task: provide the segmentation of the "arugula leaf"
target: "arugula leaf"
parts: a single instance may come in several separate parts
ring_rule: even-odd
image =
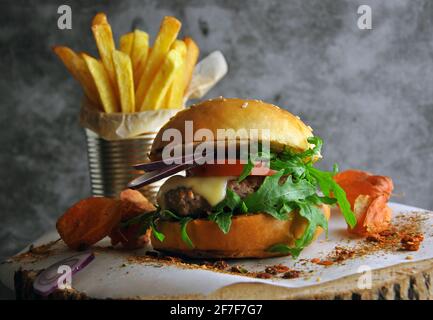
[[[169,210],[165,209],[160,212],[160,216],[163,217],[168,217],[179,222],[181,226],[181,237],[184,242],[191,248],[194,248],[194,245],[189,237],[188,233],[187,232],[187,227],[188,223],[193,219],[189,217],[181,217],[177,215],[173,212]],[[161,233],[158,233],[159,238],[161,235],[164,239],[164,235]],[[157,230],[151,229],[155,232]]]
[[[160,214],[161,217],[165,217],[172,218],[172,219],[180,221],[182,218],[180,217],[170,210],[166,209],[165,209],[161,211]]]
[[[120,227],[124,228],[135,224],[140,224],[147,223],[147,219],[148,220],[151,218],[155,217],[155,216],[157,212],[155,211],[147,213],[145,213],[141,214],[130,219],[126,221],[120,223]]]
[[[242,201],[240,209],[241,213],[248,213],[248,208],[245,203],[246,202]]]
[[[226,189],[226,197],[219,203],[215,206],[214,211],[217,212],[228,211],[232,211],[234,210],[241,205],[242,200],[241,199],[237,193],[230,189]]]
[[[322,211],[318,206],[310,204],[306,202],[298,202],[299,210],[299,214],[303,217],[307,219],[309,223],[304,233],[301,238],[300,238],[295,241],[296,247],[302,249],[309,245],[312,241],[317,227],[321,227],[327,231],[328,227],[328,222]]]
[[[239,176],[237,181],[240,182],[242,181],[251,174],[253,167],[254,169],[254,164],[250,157],[248,157],[248,163],[244,165],[243,169],[240,176]]]
[[[160,232],[156,229],[156,226],[154,220],[151,220],[150,225],[152,232],[156,239],[157,239],[161,242],[163,242],[165,238],[165,235]]]
[[[308,143],[312,144],[315,146],[312,148],[308,149],[299,155],[302,158],[308,158],[309,162],[313,162],[313,157],[317,155],[320,155],[321,149],[323,145],[323,141],[320,137],[316,136],[312,136],[314,137],[310,137],[307,139]]]
[[[132,218],[120,224],[121,228],[125,228],[136,224],[140,225],[139,229],[137,233],[138,236],[141,235],[145,234],[148,229],[150,228],[153,234],[158,240],[162,242],[165,238],[165,236],[156,229],[155,221],[159,216],[157,211],[153,211],[155,212],[148,213],[144,213],[138,216]]]
[[[321,171],[311,166],[307,169],[310,173],[316,180],[319,185],[322,192],[328,197],[330,197],[332,192],[338,203],[345,219],[348,224],[352,228],[356,225],[357,221],[355,216],[351,209],[350,203],[347,199],[345,191],[337,184],[333,178],[333,173]]]
[[[272,246],[266,251],[272,252],[276,252],[284,254],[289,254],[294,258],[296,259],[298,257],[302,250],[302,248],[292,248],[285,244],[277,244]]]
[[[242,181],[250,175],[257,162],[265,163],[269,163],[269,160],[272,158],[273,154],[268,150],[263,150],[262,145],[259,146],[260,151],[255,153],[249,154],[248,155],[248,162],[245,164],[241,173],[237,180],[237,182],[241,182]]]
[[[284,174],[288,175],[290,174],[295,181],[299,180],[305,177],[306,175],[307,170],[304,163],[301,158],[296,158],[286,159],[286,160],[275,158],[277,159],[272,160],[270,166],[271,169],[277,171],[284,170]]]
[[[347,223],[352,229],[356,224],[356,218],[353,213],[344,191],[333,179],[333,175],[338,171],[338,166],[334,164],[333,173],[319,170],[319,169],[313,167],[313,157],[319,155],[323,144],[322,138],[316,136],[308,138],[308,142],[315,146],[301,153],[294,153],[289,150],[285,150],[280,154],[276,155],[272,161],[271,159],[271,169],[284,169],[285,174],[289,174],[293,176],[294,180],[304,179],[309,181],[313,184],[319,186],[324,195],[328,198],[326,202],[322,201],[322,203],[326,203],[333,202],[329,199],[335,198],[338,203]],[[333,197],[330,196],[332,192]]]
[[[328,225],[326,218],[323,213],[321,209],[315,204],[308,201],[300,201],[296,203],[299,209],[299,214],[308,220],[308,225],[304,233],[300,238],[295,240],[295,247],[290,247],[286,244],[277,244],[268,249],[269,251],[274,252],[278,252],[286,254],[289,253],[292,257],[296,259],[304,248],[309,245],[312,241],[314,237],[317,227],[321,227],[327,231]]]
[[[222,212],[216,216],[215,221],[216,222],[223,233],[226,234],[229,232],[231,225],[232,212]]]
[[[226,234],[229,232],[231,225],[231,219],[233,215],[237,209],[241,210],[247,210],[245,205],[239,196],[239,195],[230,189],[226,189],[226,196],[220,203],[215,206],[214,211],[209,215],[208,219],[215,222],[219,227],[224,234]]]
[[[191,218],[184,218],[180,220],[181,228],[181,237],[184,242],[191,248],[194,248],[194,245],[189,237],[188,233],[187,232],[187,227],[188,223],[193,219]]]
[[[316,188],[306,180],[301,180],[297,182],[293,182],[291,177],[288,177],[284,183],[280,183],[280,179],[284,173],[284,169],[273,175],[266,177],[262,184],[256,192],[248,195],[244,200],[244,201],[250,212],[265,212],[280,220],[286,220],[288,217],[286,212],[281,213],[281,209],[284,205],[286,203],[293,201],[304,199],[316,192]]]
[[[329,205],[333,205],[337,203],[337,199],[325,196],[320,196],[316,194],[313,195],[308,197],[308,201],[309,201],[317,205],[325,204]]]
[[[140,226],[138,232],[137,231],[137,236],[139,236],[145,234],[149,228],[153,228],[151,227],[151,223],[155,216],[149,215],[145,217],[140,221]]]
[[[286,214],[286,215],[292,212],[295,208],[292,204],[293,203],[283,203],[283,204],[279,210],[280,215],[282,215]]]

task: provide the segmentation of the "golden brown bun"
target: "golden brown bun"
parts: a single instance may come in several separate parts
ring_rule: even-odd
[[[293,220],[280,221],[267,214],[260,213],[249,215],[240,215],[232,217],[232,223],[229,233],[224,234],[215,223],[206,219],[196,219],[189,222],[187,228],[187,232],[195,247],[192,250],[181,238],[180,223],[169,221],[158,221],[157,225],[158,231],[162,232],[165,236],[164,242],[160,242],[152,235],[152,244],[154,249],[194,258],[260,258],[285,255],[281,253],[267,251],[271,246],[283,243],[293,247],[294,241],[302,236],[307,225],[307,220],[296,213]],[[330,208],[324,204],[321,208],[326,218],[329,220],[330,214]],[[322,231],[322,228],[317,228],[314,239],[316,239]]]
[[[306,139],[312,136],[312,129],[304,124],[300,119],[289,112],[271,104],[256,100],[248,100],[233,98],[219,98],[205,101],[201,103],[179,112],[164,125],[157,135],[152,146],[150,156],[151,160],[159,159],[160,154],[162,150],[170,141],[162,141],[162,135],[165,129],[171,128],[180,130],[184,138],[185,133],[185,121],[193,121],[193,126],[194,132],[200,129],[205,128],[211,130],[215,138],[217,137],[217,129],[232,129],[236,131],[240,129],[246,129],[246,133],[250,129],[256,129],[261,130],[266,129],[270,129],[270,136],[271,148],[275,150],[281,150],[285,145],[297,151],[304,151],[310,147]],[[241,136],[240,140],[248,140],[248,136]]]

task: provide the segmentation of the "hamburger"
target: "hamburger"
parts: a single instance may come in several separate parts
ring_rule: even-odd
[[[151,241],[154,249],[193,258],[260,258],[287,255],[298,256],[302,250],[313,242],[327,228],[330,215],[330,205],[338,204],[349,225],[353,227],[356,221],[344,192],[333,179],[334,172],[328,172],[317,169],[314,165],[321,157],[322,139],[313,135],[312,129],[291,113],[274,105],[255,100],[219,98],[205,101],[179,112],[163,126],[156,136],[149,155],[151,162],[138,167],[150,172],[130,183],[130,187],[136,188],[164,177],[169,177],[160,188],[157,197],[158,209],[151,214],[144,215],[132,222],[143,224],[143,230],[152,229]],[[166,161],[168,149],[181,152],[181,156],[173,159],[183,159],[180,163],[174,164]],[[177,132],[181,139],[167,139],[167,132]],[[222,128],[238,134],[232,136],[218,134]],[[258,148],[251,150],[252,137],[258,141]],[[190,157],[185,149],[193,150],[196,157]],[[203,161],[203,149],[208,161]],[[199,148],[207,143],[207,149]]]

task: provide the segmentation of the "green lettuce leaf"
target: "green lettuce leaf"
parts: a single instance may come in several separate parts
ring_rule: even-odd
[[[187,232],[187,227],[188,223],[193,219],[191,218],[184,218],[180,220],[181,228],[181,237],[184,242],[191,248],[194,248],[194,245],[189,237],[188,233]]]
[[[337,184],[333,178],[333,173],[321,171],[313,167],[309,167],[308,169],[310,173],[317,181],[323,194],[327,196],[327,197],[331,197],[331,191],[339,205],[342,213],[346,221],[351,228],[355,226],[357,221],[355,216],[347,199],[345,191]]]
[[[254,164],[250,157],[248,159],[248,163],[244,165],[243,170],[241,173],[241,175],[239,176],[237,181],[240,182],[242,181],[251,174],[252,169],[254,168]]]
[[[239,196],[234,192],[230,189],[226,189],[226,197],[220,203],[216,205],[209,217],[209,220],[216,222],[219,227],[224,234],[226,234],[229,232],[231,225],[231,219],[233,215],[238,209],[242,211],[246,209],[245,205]]]
[[[316,192],[316,188],[306,180],[301,180],[297,182],[293,182],[291,177],[287,177],[286,181],[280,184],[280,180],[285,171],[282,170],[273,175],[266,177],[264,181],[257,191],[247,196],[244,201],[248,209],[251,213],[260,212],[265,212],[280,220],[285,220],[288,218],[287,209],[281,210],[283,208],[291,207],[288,203],[298,200],[304,199]]]
[[[231,223],[231,219],[233,215],[231,212],[222,212],[218,214],[217,214],[213,221],[216,222],[219,227],[224,234],[226,234],[230,231]]]

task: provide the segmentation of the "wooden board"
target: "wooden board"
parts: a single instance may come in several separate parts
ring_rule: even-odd
[[[317,285],[301,288],[286,288],[260,283],[243,283],[230,285],[217,290],[209,295],[197,295],[165,296],[164,299],[300,299],[363,300],[426,300],[433,299],[433,289],[431,281],[433,277],[433,259],[403,264],[372,271],[372,289],[357,289],[360,275],[355,275]],[[17,299],[42,299],[33,293],[32,285],[37,272],[33,271],[17,271],[14,278],[16,295]],[[93,298],[74,290],[58,290],[46,299],[75,299],[80,300]],[[146,297],[152,299],[163,297]]]

